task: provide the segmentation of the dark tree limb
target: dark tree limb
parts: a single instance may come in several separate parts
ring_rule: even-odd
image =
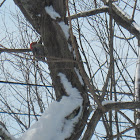
[[[72,87],[74,87],[80,92],[82,99],[83,97],[82,111],[81,115],[77,124],[74,124],[74,128],[73,133],[70,138],[67,139],[71,140],[78,139],[81,135],[84,128],[86,124],[87,119],[90,113],[88,109],[89,105],[87,90],[85,85],[82,85],[76,73],[75,68],[79,70],[78,64],[76,63],[75,62],[74,55],[69,49],[68,45],[71,45],[71,41],[70,39],[68,40],[65,35],[60,25],[60,22],[67,23],[66,16],[66,10],[65,1],[63,0],[56,1],[56,0],[47,1],[43,0],[14,0],[17,5],[20,9],[26,18],[32,25],[34,28],[40,35],[44,44],[45,56],[47,58],[48,66],[50,71],[50,75],[52,79],[54,89],[55,89],[56,100],[58,101],[61,100],[62,96],[68,96],[68,94],[62,84],[58,75],[59,73],[63,73],[67,78],[70,83],[71,83]],[[58,19],[52,19],[50,15],[45,11],[45,6],[52,6],[57,13],[62,17]],[[55,62],[53,58],[59,58],[62,60],[70,60],[69,62],[65,61],[59,61],[59,63]],[[74,114],[70,114],[71,117]]]
[[[91,16],[101,13],[108,12],[108,8],[109,9],[106,5],[106,7],[102,7],[98,9],[94,9],[89,11],[83,12],[73,15],[70,16],[71,19],[75,19],[78,18]]]
[[[27,52],[31,52],[31,49],[0,49],[0,53],[4,52],[11,53],[20,53]]]
[[[122,12],[118,6],[114,3],[112,5],[112,16],[115,21],[124,28],[130,32],[130,33],[134,35],[139,39],[140,37],[140,32],[135,25],[137,23],[133,20],[132,19],[129,15],[128,16],[126,12],[124,16],[124,12],[123,14]],[[105,1],[107,0],[101,0],[105,3],[104,4],[108,6],[109,4]]]
[[[6,0],[4,0],[0,3],[0,7],[2,7],[2,6]]]
[[[119,10],[115,4],[114,2],[112,5],[112,18],[120,25],[134,35],[139,39],[140,37],[140,31],[136,28],[135,24],[137,23],[132,19],[134,18],[128,18],[128,16],[123,15]],[[104,8],[95,9],[88,11],[84,12],[74,15],[71,16],[71,19],[73,19],[77,18],[90,16],[95,15],[100,13],[109,12],[109,8],[107,7],[102,7]],[[103,1],[105,5],[109,6],[109,3],[106,3],[106,0],[101,0]]]
[[[85,132],[84,136],[82,140],[91,140],[91,138],[94,133],[96,127],[99,121],[102,116],[102,114],[107,112],[111,110],[115,110],[128,109],[133,109],[140,108],[140,102],[115,102],[117,103],[112,103],[104,105],[105,109],[106,109],[105,112],[101,112],[103,111],[101,109],[97,109],[94,113],[89,123],[88,122],[87,130]]]

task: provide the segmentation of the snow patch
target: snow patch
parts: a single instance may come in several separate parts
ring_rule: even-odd
[[[63,22],[59,22],[59,24],[63,31],[67,40],[68,40],[69,36],[69,26],[67,25],[62,21]]]
[[[135,101],[139,101],[139,96],[140,82],[140,48],[139,46],[139,51],[137,63],[135,77]]]
[[[48,15],[49,14],[50,15],[52,19],[56,19],[57,17],[60,18],[60,15],[56,12],[52,6],[46,6],[45,9]]]
[[[136,119],[136,125],[140,124],[140,119]]]
[[[68,42],[68,47],[69,51],[73,53],[74,58],[76,59],[76,55],[74,50],[70,44]]]
[[[102,101],[102,104],[103,106],[107,104],[116,103],[116,101],[108,100],[104,101]]]
[[[71,53],[72,51],[72,47],[68,42],[68,48]]]
[[[82,109],[82,104],[83,100],[81,96],[79,91],[75,88],[73,88],[71,84],[68,80],[64,74],[60,73],[58,75],[60,78],[61,82],[69,96],[63,96],[60,102],[54,101],[49,107],[43,114],[40,119],[27,130],[19,140],[59,140],[63,140],[69,137],[71,134],[73,130],[74,125],[79,119]],[[80,111],[79,111],[78,115],[71,119],[66,119],[67,116],[71,114],[76,108],[80,107]]]
[[[84,85],[83,79],[82,78],[80,74],[78,69],[76,68],[74,68],[75,71],[78,77],[81,84]]]
[[[114,3],[113,2],[114,7],[118,10],[121,15],[123,15],[123,17],[128,18],[126,19],[131,20],[131,16],[129,15],[125,12],[117,5]]]
[[[140,85],[140,48],[139,46],[139,51],[137,63],[135,77],[135,101],[139,101],[139,97],[140,97],[139,93]],[[140,124],[140,120],[137,116],[136,121],[136,125]],[[140,109],[136,109],[137,113],[140,113]]]
[[[135,22],[133,22],[132,24],[140,33],[140,26]]]
[[[79,103],[79,105],[82,105],[82,98],[79,91],[78,90],[78,89],[72,87],[71,83],[70,83],[64,74],[60,73],[57,75],[60,76],[61,83],[62,83],[66,91],[69,95],[69,97],[75,97],[73,98],[77,97],[76,98],[81,100]]]
[[[99,9],[105,8],[109,8],[109,6],[105,5],[103,6]]]
[[[11,137],[11,140],[17,140],[13,137],[15,136],[13,136],[7,131],[5,129],[1,124],[0,127],[0,128],[2,132],[0,133],[4,132],[10,139]]]
[[[41,17],[41,14],[36,15],[39,17]]]

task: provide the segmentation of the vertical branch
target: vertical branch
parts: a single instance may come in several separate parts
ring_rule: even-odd
[[[114,63],[113,48],[113,38],[114,34],[113,29],[113,25],[112,10],[112,0],[110,0],[109,3],[109,18],[110,16],[109,23],[109,32],[110,30],[109,35],[109,41],[110,55],[110,61],[111,75],[111,81],[110,96],[110,100],[114,99],[112,98],[112,94],[114,82],[114,77],[113,79],[114,76],[113,75],[114,71],[113,73],[114,69]],[[109,115],[110,129],[110,136],[111,138],[113,134],[112,133],[112,114],[113,116],[112,111],[109,111]]]
[[[83,64],[81,60],[81,58],[79,52],[78,47],[75,40],[72,29],[72,25],[71,20],[70,13],[68,5],[68,0],[67,0],[66,5],[68,12],[68,16],[70,28],[70,35],[72,43],[73,50],[75,51],[76,57],[76,61],[77,59],[79,69],[83,79],[85,83],[89,88],[89,92],[93,95],[95,101],[101,109],[105,111],[105,110],[98,98],[97,94],[95,94],[95,90],[94,88],[90,83],[89,77],[87,75],[84,69]]]
[[[27,85],[27,99],[28,113],[28,129],[30,126],[31,121],[30,116],[30,103],[29,99],[30,93],[30,86]],[[29,69],[27,67],[26,76],[26,83],[29,83]],[[28,62],[29,61],[25,62],[28,63]]]
[[[135,2],[132,15],[132,21],[134,18],[135,13],[137,2],[137,0],[135,0]]]
[[[78,29],[77,28],[78,32],[79,42],[80,44],[82,53],[85,59],[85,63],[87,67],[89,73],[90,79],[92,78],[91,71],[88,61],[88,60],[85,53],[82,43],[81,35],[82,37],[81,32],[81,31],[78,18],[76,18],[77,25]],[[76,14],[77,14],[77,12],[76,8],[75,1],[73,0],[74,9]],[[92,84],[93,86],[93,83],[91,79]]]
[[[35,86],[35,92],[37,99],[38,105],[40,109],[40,112],[43,113],[43,105],[42,101],[38,92],[38,90],[37,86]],[[34,76],[35,80],[35,84],[37,85],[37,69],[39,69],[38,64],[37,65],[34,61],[34,69],[35,75]]]
[[[135,82],[135,101],[140,101],[140,40],[138,40],[138,44],[139,50],[138,60],[136,69]],[[139,139],[140,139],[140,109],[136,109],[135,112],[135,122],[137,126],[137,129],[135,129],[136,138]]]
[[[30,88],[30,86],[27,86],[27,99],[28,111],[28,128],[30,128],[31,121],[30,114],[31,111],[30,106],[30,98],[29,100],[30,96],[30,91],[31,93]]]

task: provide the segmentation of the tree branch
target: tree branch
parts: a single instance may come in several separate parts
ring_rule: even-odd
[[[102,112],[102,110],[98,108],[94,113],[88,124],[87,129],[85,132],[84,136],[82,140],[91,140],[91,138],[94,133],[96,127],[99,121],[103,114],[104,113],[105,113],[111,110],[115,110],[128,109],[133,109],[140,108],[140,102],[115,102],[117,103],[112,103],[104,105],[104,107],[106,111],[104,112]]]
[[[2,7],[2,6],[6,0],[4,0],[0,3],[0,7]]]
[[[0,49],[0,53],[5,52],[10,53],[14,52],[15,53],[20,53],[27,52],[31,52],[31,49]]]
[[[129,17],[125,12],[121,11],[121,10],[114,2],[112,5],[112,16],[115,21],[124,28],[127,29],[127,30],[138,38],[140,38],[140,30],[135,26],[136,22]],[[94,10],[84,12],[74,15],[71,16],[71,19],[74,19],[84,17],[90,16],[105,12],[109,12],[108,7],[104,7],[97,9],[92,9]],[[105,3],[104,4],[108,6],[108,3],[104,2],[107,0],[101,0]]]
[[[91,16],[101,13],[108,12],[108,8],[109,10],[108,6],[103,6],[105,7],[102,7],[98,9],[94,9],[92,10],[79,13],[80,14],[71,15],[70,18],[73,19],[84,17]],[[67,18],[69,18],[68,16]]]
[[[133,109],[140,108],[140,102],[117,102],[113,103],[104,105],[107,110],[105,111],[114,110],[127,109]]]
[[[120,25],[127,30],[132,34],[135,35],[139,40],[140,36],[140,30],[135,26],[136,24],[137,23],[133,20],[132,20],[131,16],[130,18],[128,14],[123,11],[122,12],[122,8],[121,10],[114,2],[112,5],[112,16],[115,21]],[[104,4],[108,6],[108,2],[107,4],[106,0],[101,0],[105,3]]]

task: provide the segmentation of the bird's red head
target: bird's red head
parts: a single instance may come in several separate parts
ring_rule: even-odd
[[[32,50],[33,49],[33,45],[37,44],[37,42],[32,42],[30,45],[30,49]]]

